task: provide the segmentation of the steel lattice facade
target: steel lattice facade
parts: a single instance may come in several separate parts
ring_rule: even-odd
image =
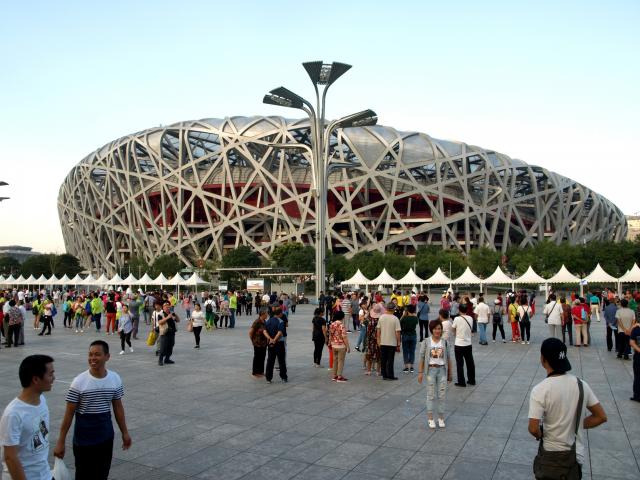
[[[226,251],[244,243],[266,257],[279,244],[290,240],[315,245],[315,194],[310,156],[303,149],[274,148],[268,144],[311,144],[308,120],[289,120],[279,117],[231,117],[187,122],[142,131],[111,142],[83,159],[67,176],[59,192],[58,207],[66,249],[89,267],[113,273],[132,256],[142,256],[150,262],[159,254],[177,254],[188,266],[213,257],[218,258]],[[624,240],[627,228],[625,217],[614,204],[586,187],[560,175],[489,150],[460,143],[436,140],[423,133],[397,131],[389,127],[378,126],[336,130],[330,140],[330,162],[340,166],[329,174],[327,239],[332,250],[352,255],[358,251],[392,249],[410,255],[421,245],[434,244],[466,251],[481,244],[504,251],[511,246],[526,246],[543,239],[576,243],[594,240]]]

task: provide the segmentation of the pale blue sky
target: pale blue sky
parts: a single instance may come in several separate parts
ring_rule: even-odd
[[[207,1],[14,2],[0,1],[0,51],[3,69],[0,78],[0,178],[12,185],[0,188],[0,195],[12,198],[0,204],[3,223],[0,244],[18,243],[44,251],[64,251],[56,207],[58,188],[71,167],[96,148],[127,133],[182,120],[233,115],[276,114],[295,117],[295,111],[263,105],[260,100],[267,90],[283,84],[302,95],[311,96],[311,85],[299,63],[309,60],[341,61],[355,66],[329,92],[328,116],[335,117],[366,108],[375,109],[382,124],[482,146],[567,175],[608,197],[627,214],[640,210],[637,192],[639,157],[634,140],[640,138],[640,62],[640,1],[434,2],[421,1],[229,2]]]

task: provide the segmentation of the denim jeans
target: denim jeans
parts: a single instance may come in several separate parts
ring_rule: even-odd
[[[480,345],[481,344],[486,344],[487,342],[487,337],[486,333],[487,325],[486,323],[478,322],[479,338]]]
[[[367,327],[364,325],[362,325],[360,330],[356,346],[357,347],[359,348],[364,342],[367,330]]]
[[[230,309],[230,315],[229,328],[235,328],[236,313],[236,309]]]
[[[404,364],[415,364],[415,353],[417,338],[414,334],[413,336],[407,335],[402,335],[402,348]]]
[[[445,367],[430,367],[426,376],[427,396],[426,404],[427,412],[432,414],[434,405],[433,405],[437,395],[438,402],[437,409],[439,417],[443,417],[446,404],[446,388],[447,386],[446,371]]]

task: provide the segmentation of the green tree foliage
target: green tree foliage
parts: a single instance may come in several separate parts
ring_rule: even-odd
[[[304,246],[303,244],[294,242],[290,242],[277,246],[270,256],[274,266],[286,269],[291,272],[311,272],[315,271],[315,248],[308,246]]]
[[[501,256],[500,253],[487,247],[481,247],[471,251],[467,258],[467,263],[473,272],[482,278],[485,278],[492,274],[500,263]]]
[[[75,256],[68,254],[56,255],[58,254],[43,254],[30,257],[20,266],[20,272],[26,279],[31,275],[37,278],[41,275],[48,277],[54,274],[58,277],[64,276],[65,274],[71,278],[83,270],[78,260]]]
[[[139,278],[143,275],[151,270],[149,265],[145,259],[141,256],[133,256],[126,262],[125,266],[120,274],[123,278],[130,273]]]
[[[254,252],[249,246],[240,246],[239,247],[226,253],[222,258],[222,268],[245,267],[258,267],[262,266],[262,261],[258,253]],[[223,280],[229,280],[243,277],[239,273],[231,271],[223,271],[219,277]]]
[[[8,276],[13,273],[16,277],[19,275],[20,267],[20,263],[15,258],[7,256],[2,256],[0,259],[0,274],[4,276]]]
[[[165,277],[169,278],[173,276],[182,269],[185,265],[177,256],[173,255],[161,255],[155,259],[151,267],[151,276],[155,277],[161,273],[165,275]]]
[[[415,255],[416,269],[416,273],[421,277],[426,279],[435,273],[439,267],[446,275],[450,274],[454,278],[462,274],[466,268],[467,264],[466,259],[460,251],[452,249],[444,250],[437,246],[429,246],[419,248]]]

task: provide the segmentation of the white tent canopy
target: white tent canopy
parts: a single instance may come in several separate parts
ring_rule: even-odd
[[[165,277],[163,273],[160,273],[157,278],[152,281],[151,284],[164,286],[165,285],[169,284],[169,280]]]
[[[66,273],[65,275],[64,273],[63,277],[60,278],[59,281],[61,285],[66,285],[72,283]]]
[[[380,285],[395,285],[397,282],[397,280],[390,276],[385,267],[382,272],[374,279],[367,282],[367,284]]]
[[[417,275],[411,267],[406,275],[397,281],[397,285],[417,285],[421,284],[425,281]]]
[[[451,281],[451,283],[456,284],[481,284],[482,280],[473,273],[469,267],[467,267],[461,276]]]
[[[169,279],[167,283],[170,285],[183,285],[184,283],[184,278],[178,273],[177,273],[170,279]]]
[[[138,285],[150,285],[154,283],[154,279],[151,278],[148,274],[149,273],[145,273],[137,282]]]
[[[364,276],[360,270],[359,268],[356,273],[350,278],[346,280],[341,282],[341,285],[364,285],[368,284],[369,280],[368,278]]]
[[[108,284],[110,279],[105,276],[105,274],[101,274],[95,281],[94,284],[98,286],[104,286]]]
[[[24,283],[26,279],[22,276],[24,275],[20,275],[15,281],[18,285],[24,284]]]
[[[45,274],[41,274],[35,282],[38,285],[42,285],[46,284],[47,279],[46,278],[44,275]]]
[[[4,283],[8,285],[15,284],[16,282],[16,280],[12,274],[10,276],[5,279]],[[32,275],[28,278],[33,279],[33,275]]]
[[[46,280],[45,284],[48,285],[59,285],[59,280],[54,273],[50,278]]]
[[[530,265],[524,274],[513,281],[514,283],[521,284],[543,284],[547,282],[546,280],[535,272]]]
[[[96,279],[90,274],[84,279],[80,279],[78,283],[78,284],[87,286],[96,285]],[[80,278],[77,276],[76,276],[76,277]]]
[[[122,284],[129,285],[136,285],[138,281],[132,273],[128,273],[130,274],[122,281]]]
[[[618,279],[621,282],[625,283],[640,282],[640,268],[635,262],[633,267],[626,273]]]
[[[83,283],[83,279],[81,278],[79,274],[76,274],[73,279],[71,279],[69,283],[74,285],[78,285]]]
[[[589,283],[617,283],[619,280],[609,274],[601,267],[599,263],[598,263],[595,269],[587,276],[583,280]]]
[[[5,277],[1,275],[0,276],[0,284],[3,284],[4,286],[5,282]]]
[[[194,272],[188,279],[184,280],[184,285],[193,286],[201,285],[203,284],[207,284],[211,283],[203,279],[197,274],[199,273]]]
[[[441,268],[438,268],[432,276],[422,282],[425,284],[430,285],[447,285],[451,283],[451,279],[447,275],[442,272]]]
[[[487,278],[482,280],[482,284],[513,284],[514,280],[504,273],[500,267],[498,266],[494,272]]]
[[[120,276],[120,275],[116,273],[111,279],[109,279],[107,283],[114,286],[123,284],[123,280]]]
[[[575,275],[571,274],[567,269],[564,264],[563,264],[557,273],[547,280],[547,283],[558,283],[562,284],[575,283],[577,284],[580,283],[580,278]]]

